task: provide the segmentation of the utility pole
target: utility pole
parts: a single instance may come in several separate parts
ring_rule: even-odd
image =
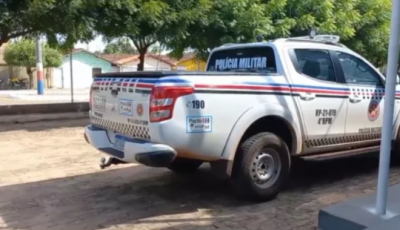
[[[388,52],[387,70],[384,102],[384,106],[382,134],[380,150],[379,170],[377,188],[377,193],[376,214],[383,217],[386,213],[388,186],[389,186],[388,182],[390,162],[390,158],[392,134],[393,119],[395,95],[396,85],[397,69],[399,50],[400,24],[400,0],[393,0],[392,3],[391,24],[390,31],[390,38]]]
[[[37,94],[39,95],[43,95],[44,93],[44,88],[43,69],[43,64],[42,53],[42,49],[40,41],[40,37],[39,34],[36,38],[36,67],[37,75]]]

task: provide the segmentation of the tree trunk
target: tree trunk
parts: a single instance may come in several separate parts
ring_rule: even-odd
[[[26,70],[29,77],[29,84],[28,82],[29,86],[29,89],[32,89],[34,87],[33,80],[33,71],[31,67],[26,67]]]
[[[142,71],[144,70],[145,56],[147,52],[147,48],[142,48],[144,49],[140,49],[139,52],[139,62],[137,71]]]
[[[8,42],[10,40],[7,38],[1,38],[0,41],[0,47],[4,44]]]

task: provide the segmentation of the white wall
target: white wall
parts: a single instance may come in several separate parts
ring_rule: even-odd
[[[168,64],[164,62],[162,62],[158,60],[151,57],[146,57],[145,62],[145,70],[167,70],[171,70],[171,66]],[[146,68],[147,66],[147,69]]]
[[[160,61],[151,57],[146,57],[145,59],[144,70],[146,71],[165,70],[171,70],[171,66],[169,64]],[[137,69],[138,61],[134,62],[132,62],[121,67],[121,72],[129,72],[136,71]],[[117,67],[116,72],[120,71],[119,70]]]
[[[92,80],[92,68],[91,66],[76,60],[73,60],[73,85],[75,89],[79,89],[88,88],[91,86]],[[59,69],[60,70],[55,70],[54,75],[54,87],[57,88],[62,88],[63,82],[64,84],[64,88],[71,88],[70,66],[70,62],[69,61],[64,63],[63,64]]]

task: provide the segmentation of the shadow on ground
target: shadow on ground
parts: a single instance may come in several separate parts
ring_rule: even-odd
[[[228,181],[216,179],[211,173],[208,167],[204,167],[195,175],[181,177],[163,169],[155,169],[139,166],[112,169],[96,173],[29,183],[0,187],[0,217],[9,229],[96,229],[105,228],[115,225],[129,225],[133,229],[148,229],[140,226],[144,226],[161,229],[237,229],[254,225],[251,229],[293,229],[300,220],[309,229],[314,229],[317,210],[298,211],[296,208],[315,199],[315,191],[336,191],[338,184],[345,185],[340,187],[345,192],[348,185],[354,181],[361,180],[366,181],[375,179],[378,162],[377,157],[367,157],[363,158],[347,159],[320,163],[304,162],[294,172],[289,186],[277,199],[266,203],[256,204],[237,200],[231,192]],[[275,228],[264,228],[267,223]],[[284,225],[288,228],[279,228],[280,224]],[[203,226],[196,226],[200,220]]]
[[[36,122],[19,123],[9,124],[0,124],[0,132],[8,132],[12,131],[25,130],[30,132],[34,132],[53,129],[69,128],[78,127],[82,127],[82,131],[85,126],[89,124],[89,119],[87,118],[82,118],[78,119],[68,119],[48,121]]]

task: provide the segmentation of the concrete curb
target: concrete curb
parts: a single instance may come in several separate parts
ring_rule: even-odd
[[[88,112],[71,112],[67,113],[60,113],[38,114],[34,114],[16,115],[12,115],[0,116],[0,124],[15,123],[22,123],[37,122],[42,121],[61,120],[76,119],[89,118]]]

